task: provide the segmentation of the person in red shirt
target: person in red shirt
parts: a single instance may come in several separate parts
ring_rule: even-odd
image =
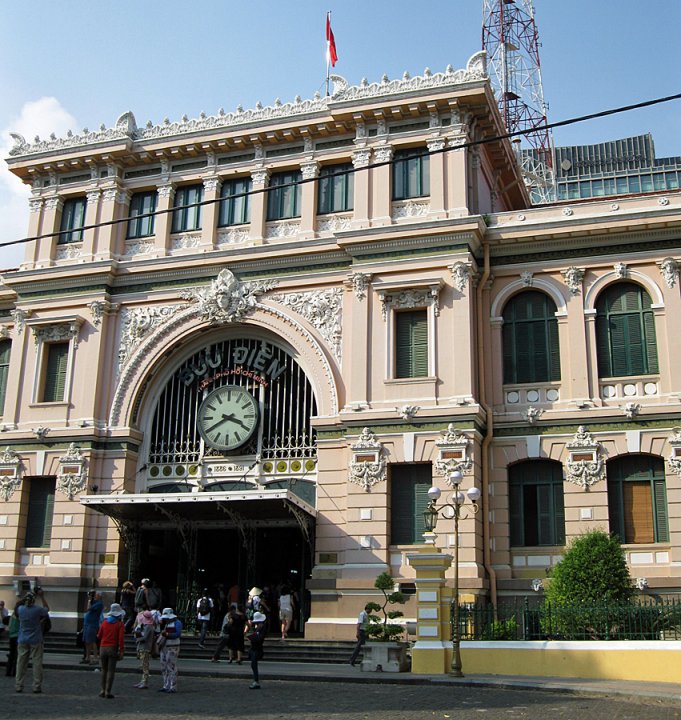
[[[125,613],[120,604],[112,603],[109,611],[105,616],[104,620],[100,626],[97,637],[100,642],[101,688],[99,696],[111,699],[115,696],[111,693],[117,662],[123,659],[124,653],[124,625],[123,620]]]

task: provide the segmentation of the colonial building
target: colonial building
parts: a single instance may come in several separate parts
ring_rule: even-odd
[[[568,540],[588,528],[603,527],[621,536],[634,577],[646,578],[650,592],[675,593],[681,589],[681,385],[678,262],[681,252],[681,196],[678,191],[532,207],[490,90],[483,53],[461,69],[352,86],[335,76],[331,96],[138,127],[132,113],[123,114],[112,128],[30,143],[17,135],[8,162],[13,173],[31,185],[29,241],[21,267],[3,274],[0,295],[0,550],[0,590],[5,597],[36,580],[49,591],[58,629],[73,628],[84,590],[96,585],[112,592],[126,578],[154,577],[171,603],[186,609],[195,587],[237,583],[243,588],[289,581],[299,590],[306,638],[353,637],[355,619],[379,572],[387,569],[408,591],[415,576],[407,557],[423,542],[423,512],[431,484],[450,492],[453,471],[481,490],[481,511],[461,521],[461,584],[466,597],[527,596],[533,579],[544,579]],[[453,524],[440,519],[436,544],[446,553],[454,548]]]

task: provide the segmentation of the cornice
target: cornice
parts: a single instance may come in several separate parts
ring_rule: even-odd
[[[579,421],[567,420],[563,423],[558,421],[542,425],[540,420],[533,424],[525,424],[520,426],[516,423],[511,424],[499,423],[494,430],[494,437],[504,438],[523,437],[535,435],[544,436],[561,436],[572,437],[578,430],[580,426],[588,426],[589,431],[593,434],[600,433],[624,433],[632,430],[641,431],[652,430],[657,431],[671,429],[678,424],[678,412],[671,411],[666,415],[660,415],[656,417],[648,416],[637,421],[631,421],[623,417],[621,421],[614,418],[605,422],[601,420],[597,422],[597,418],[584,416]]]

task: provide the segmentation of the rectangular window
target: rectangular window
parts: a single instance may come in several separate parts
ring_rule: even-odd
[[[429,181],[429,156],[425,148],[416,148],[412,149],[396,151],[394,158],[393,171],[393,199],[398,200],[428,196],[430,192]]]
[[[25,541],[25,548],[49,548],[51,539],[56,482],[54,478],[46,477],[33,477],[29,479],[29,501]]]
[[[157,193],[154,191],[136,193],[132,196],[129,213],[130,218],[128,223],[127,238],[132,239],[152,236],[154,233],[154,217],[151,213],[155,213]]]
[[[271,221],[275,220],[292,218],[300,216],[301,186],[297,183],[301,182],[302,175],[300,171],[291,171],[273,174],[270,178],[267,203],[267,220]]]
[[[174,208],[171,232],[174,233],[197,230],[201,229],[201,206],[196,204],[202,201],[203,185],[194,185],[181,187],[176,190],[174,201]]]
[[[396,311],[395,316],[395,378],[428,377],[428,318],[426,309],[409,311]]]
[[[432,468],[431,463],[425,464],[414,464],[394,465],[390,467],[390,499],[391,503],[390,514],[391,523],[390,536],[390,542],[394,545],[423,543],[423,535],[425,527],[423,514],[428,504],[428,491],[432,485]]]
[[[85,223],[86,201],[86,197],[80,197],[67,200],[63,204],[58,244],[68,244],[82,241],[83,235],[83,227]]]
[[[344,164],[324,166],[320,171],[318,182],[318,214],[323,214],[353,210],[354,176],[352,163]]]
[[[69,347],[69,342],[59,342],[46,344],[45,371],[43,389],[42,402],[63,402],[65,393]]]
[[[2,340],[0,343],[0,416],[3,413],[7,387],[7,383],[9,368],[11,345],[11,340]]]
[[[249,197],[245,194],[250,192],[251,188],[251,178],[240,178],[226,181],[222,185],[220,196],[221,200],[219,210],[218,226],[222,227],[227,226],[243,224],[250,222],[250,214]]]

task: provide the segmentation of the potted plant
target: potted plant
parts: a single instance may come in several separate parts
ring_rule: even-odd
[[[393,621],[404,616],[402,611],[395,609],[389,609],[397,605],[403,605],[406,601],[404,594],[395,590],[395,581],[388,572],[382,572],[375,580],[374,587],[381,591],[383,595],[383,603],[371,602],[367,604],[369,622],[365,632],[369,639],[365,644],[363,651],[362,669],[369,671],[399,672],[408,670],[407,648],[409,644],[401,640],[406,630],[403,625]]]

